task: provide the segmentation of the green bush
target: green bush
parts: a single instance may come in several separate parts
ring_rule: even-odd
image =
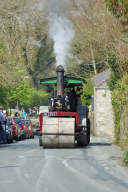
[[[128,149],[126,149],[123,151],[123,155],[125,156],[123,159],[125,167],[126,166],[128,166]]]
[[[88,108],[91,104],[91,97],[93,94],[94,87],[91,80],[87,80],[86,79],[87,83],[86,87],[83,87],[83,94],[81,95],[81,99],[82,105],[86,105],[87,107]]]
[[[127,132],[128,124],[128,91],[128,74],[126,73],[125,73],[122,79],[123,80],[118,80],[116,84],[115,83],[115,88],[111,93],[112,97],[112,101],[114,116],[114,120],[115,128],[114,126],[115,136],[115,142],[120,144],[118,145],[120,145],[124,144],[126,147],[125,142],[127,143],[128,139],[128,130]],[[122,143],[123,138],[125,138],[126,141]]]

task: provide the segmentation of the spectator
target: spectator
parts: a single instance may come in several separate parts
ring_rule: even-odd
[[[6,110],[3,110],[4,115],[6,116]]]
[[[39,115],[39,109],[37,105],[37,118]]]
[[[11,117],[14,117],[14,114],[11,114]]]
[[[54,91],[52,89],[51,93],[50,104],[52,106],[54,95]]]
[[[69,99],[71,107],[71,112],[76,112],[76,94],[74,88],[74,86],[69,96]]]
[[[77,94],[76,97],[76,102],[77,106],[80,105],[78,106],[82,105],[80,97],[80,94]]]
[[[19,113],[17,112],[15,112],[15,117],[18,117],[19,115]]]
[[[24,109],[22,113],[22,118],[25,119],[26,119],[26,113]]]
[[[35,117],[37,117],[37,107],[36,106],[34,107],[35,113]]]
[[[31,106],[29,109],[29,115],[31,118],[33,113],[31,108]]]
[[[1,145],[2,135],[3,133],[3,142],[5,145],[6,141],[6,117],[4,113],[3,112],[4,107],[2,106],[0,106],[0,143]]]
[[[33,111],[33,117],[36,117],[36,106],[34,106]]]
[[[23,106],[21,109],[22,113],[24,110]]]
[[[5,110],[3,110],[3,113],[6,115],[4,116],[8,116],[8,112]]]

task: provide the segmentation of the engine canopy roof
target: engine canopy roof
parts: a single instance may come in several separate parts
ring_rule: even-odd
[[[67,88],[73,86],[81,86],[81,87],[86,85],[86,81],[85,80],[81,78],[71,77],[64,76],[64,88]],[[50,85],[56,86],[57,84],[57,77],[50,77],[52,78],[48,78],[40,79],[40,84],[44,85],[45,86],[52,86]]]

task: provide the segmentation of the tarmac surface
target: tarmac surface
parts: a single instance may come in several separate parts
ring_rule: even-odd
[[[107,138],[103,138],[104,139],[106,140],[108,144],[112,143],[111,144],[109,148],[109,151],[106,152],[110,153],[114,160],[116,159],[117,161],[117,163],[120,169],[122,169],[127,176],[128,176],[128,167],[126,167],[123,165],[123,161],[122,161],[124,157],[123,154],[123,150],[122,152],[121,147],[114,143],[111,139]],[[39,123],[39,118],[31,118],[32,123],[36,124]],[[98,146],[99,144],[99,146],[103,144],[101,142],[100,144],[100,140],[102,140],[102,138],[100,138],[99,138],[99,141]],[[98,139],[97,137],[91,135],[91,138],[95,138]],[[106,148],[108,151],[107,145]],[[36,130],[36,127],[35,128]]]
[[[79,147],[75,142],[75,148],[52,148],[46,149],[40,146],[39,145],[39,137],[35,135],[34,139],[27,139],[19,141],[15,141],[10,144],[2,144],[0,147],[0,173],[0,192],[56,192],[56,191],[65,192],[69,191],[72,192],[97,192],[116,192],[128,192],[128,167],[124,167],[122,162],[123,156],[123,152],[119,146],[113,143],[113,141],[108,138],[101,138],[95,137],[91,135],[91,140],[89,145],[85,147]],[[32,123],[39,124],[39,118],[31,118]],[[36,125],[33,129],[37,129]]]

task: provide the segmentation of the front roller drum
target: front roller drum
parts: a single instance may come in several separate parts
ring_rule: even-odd
[[[43,133],[53,133],[56,135],[43,135],[42,138],[43,147],[46,148],[74,148],[75,146],[75,135],[64,135],[66,132],[66,134],[70,133],[74,134],[75,132],[75,118],[65,118],[53,117],[49,117],[45,116],[47,117],[43,118]]]

